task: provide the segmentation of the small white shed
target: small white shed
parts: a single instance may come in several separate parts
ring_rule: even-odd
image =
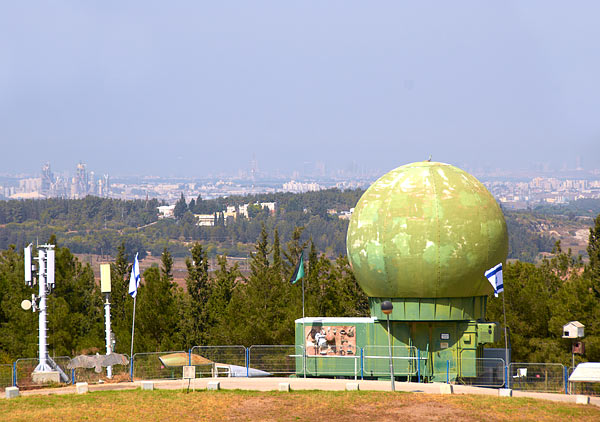
[[[584,336],[584,325],[577,321],[571,321],[563,326],[563,338],[572,338],[570,339],[580,338]]]

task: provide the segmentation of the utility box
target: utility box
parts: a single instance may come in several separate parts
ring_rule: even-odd
[[[563,326],[563,334],[562,338],[572,338],[570,339],[580,338],[584,336],[584,325],[577,321],[571,321]]]
[[[494,322],[488,322],[484,323],[477,323],[477,336],[478,344],[494,343],[500,340],[500,331],[498,328],[498,324]]]

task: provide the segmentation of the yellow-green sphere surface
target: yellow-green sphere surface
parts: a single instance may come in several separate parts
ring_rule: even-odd
[[[427,298],[483,296],[494,290],[484,276],[485,271],[506,260],[508,248],[508,238],[504,216],[497,202],[483,184],[470,174],[454,166],[435,162],[418,162],[399,167],[387,173],[370,186],[357,203],[349,224],[347,235],[347,251],[351,266],[359,284],[369,297]]]

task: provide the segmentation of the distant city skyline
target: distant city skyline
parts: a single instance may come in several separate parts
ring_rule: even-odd
[[[392,169],[363,168],[356,162],[350,162],[338,168],[329,167],[322,161],[311,162],[307,161],[302,163],[298,169],[288,169],[284,172],[278,169],[268,171],[261,168],[258,160],[254,158],[246,167],[238,168],[224,168],[217,172],[187,175],[175,174],[111,174],[111,177],[121,178],[160,179],[178,179],[187,180],[218,179],[216,178],[258,180],[274,178],[296,180],[324,180],[332,178],[336,179],[342,177],[357,177],[367,178],[378,177]],[[470,166],[466,163],[448,163],[475,174],[481,177],[492,176],[496,174],[509,177],[550,175],[555,174],[562,177],[567,173],[576,173],[582,176],[588,175],[595,177],[600,174],[600,167],[583,168],[581,164],[581,157],[576,157],[575,163],[565,163],[553,165],[549,163],[532,163],[529,168],[520,168],[511,169],[494,166],[489,163],[479,163],[475,166]],[[64,177],[77,176],[79,166],[82,165],[94,174],[108,176],[108,172],[101,168],[92,168],[86,160],[78,160],[68,168],[58,169],[49,161],[45,161],[36,169],[31,172],[23,171],[12,172],[0,171],[0,177],[18,178],[29,177],[44,177],[44,173],[50,170],[53,174]],[[398,163],[398,166],[409,163]]]
[[[355,1],[298,3],[263,1],[248,3],[131,1],[126,3],[86,3],[70,0],[32,5],[10,1],[0,5],[0,158],[1,172],[37,174],[42,163],[49,161],[55,172],[70,171],[79,160],[101,173],[122,176],[202,177],[250,169],[253,159],[266,174],[304,172],[304,163],[321,163],[327,169],[346,169],[351,165],[380,175],[400,165],[429,158],[467,169],[487,169],[545,171],[580,168],[588,170],[600,168],[600,103],[599,2],[583,1],[574,5],[556,1],[486,3],[475,1],[440,3],[384,1],[373,4]]]

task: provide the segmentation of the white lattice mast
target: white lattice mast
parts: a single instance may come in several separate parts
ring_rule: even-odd
[[[35,282],[34,274],[37,273],[38,293],[38,297],[32,296],[33,301],[29,306],[33,305],[33,310],[39,312],[39,363],[33,372],[53,372],[54,370],[50,365],[48,356],[47,343],[47,296],[55,285],[55,256],[54,245],[45,244],[38,247],[38,255],[36,259],[38,262],[37,271],[32,262],[32,246],[31,244],[24,250],[25,258],[25,282],[31,287]],[[25,309],[27,307],[22,304]]]

